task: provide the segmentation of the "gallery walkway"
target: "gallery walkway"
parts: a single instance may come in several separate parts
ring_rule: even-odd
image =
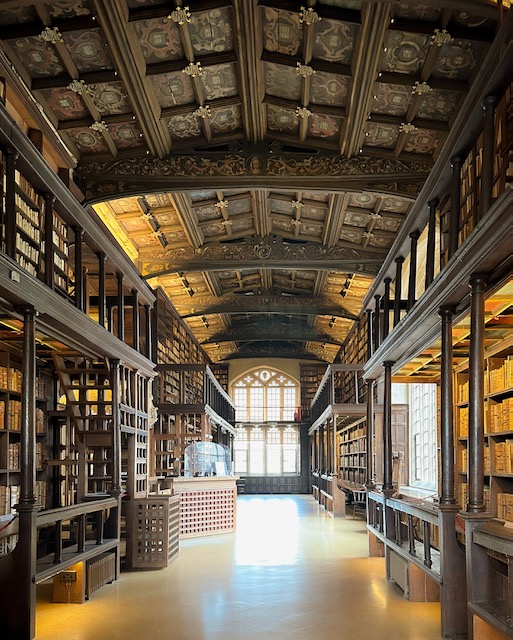
[[[123,573],[119,581],[103,588],[83,605],[50,604],[51,591],[44,584],[40,589],[37,617],[37,640],[435,640],[439,639],[439,605],[434,603],[410,603],[404,600],[401,591],[385,579],[384,558],[367,558],[367,539],[364,522],[360,519],[332,519],[321,510],[310,496],[248,496],[239,496],[237,533],[180,542],[180,556],[167,570]]]

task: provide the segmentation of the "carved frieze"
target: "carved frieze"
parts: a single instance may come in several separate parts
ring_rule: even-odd
[[[340,271],[346,271],[372,276],[376,276],[386,251],[372,251],[364,249],[341,246],[327,247],[321,244],[310,243],[298,244],[288,244],[279,236],[269,236],[265,238],[249,238],[242,244],[222,244],[218,243],[197,248],[187,247],[179,247],[165,251],[166,259],[142,261],[141,266],[142,273],[147,279],[168,273],[185,269],[189,271],[209,269],[233,268],[234,263],[244,263],[247,267],[253,264],[258,265],[263,262],[268,266],[290,266],[294,263],[296,269],[302,265],[310,269],[317,267],[326,268],[333,267]]]
[[[314,188],[347,189],[375,188],[374,184],[386,185],[385,190],[407,193],[418,192],[432,167],[431,160],[408,160],[362,156],[348,159],[339,155],[318,155],[274,153],[269,152],[256,154],[242,150],[222,155],[171,155],[164,159],[142,157],[85,163],[77,168],[75,176],[86,196],[88,201],[96,201],[123,194],[150,192],[157,190],[181,191],[214,184],[216,189],[220,184],[231,187],[255,185],[266,186],[268,178],[289,188],[305,187],[305,180],[311,181]]]

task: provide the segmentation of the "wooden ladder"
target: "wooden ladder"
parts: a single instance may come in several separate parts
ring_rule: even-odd
[[[105,493],[112,485],[113,434],[113,404],[112,381],[107,360],[103,358],[91,359],[77,352],[53,354],[53,359],[66,400],[67,411],[78,436],[79,458],[81,463],[78,484],[78,495],[81,499],[87,494]]]

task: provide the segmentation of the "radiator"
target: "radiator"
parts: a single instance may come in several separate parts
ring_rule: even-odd
[[[105,584],[112,582],[116,579],[116,553],[105,553],[87,562],[86,596],[87,598]]]
[[[408,563],[408,561],[396,553],[392,550],[389,550],[389,580],[394,582],[403,590],[405,599],[409,597]]]

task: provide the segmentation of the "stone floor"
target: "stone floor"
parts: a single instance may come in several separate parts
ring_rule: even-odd
[[[400,590],[385,580],[384,558],[368,558],[367,536],[363,519],[332,519],[308,496],[239,496],[237,533],[182,541],[178,559],[166,570],[124,573],[117,582],[104,587],[82,605],[52,604],[50,584],[38,586],[37,640],[379,640],[434,640],[440,638],[439,604],[433,603],[408,603]]]

